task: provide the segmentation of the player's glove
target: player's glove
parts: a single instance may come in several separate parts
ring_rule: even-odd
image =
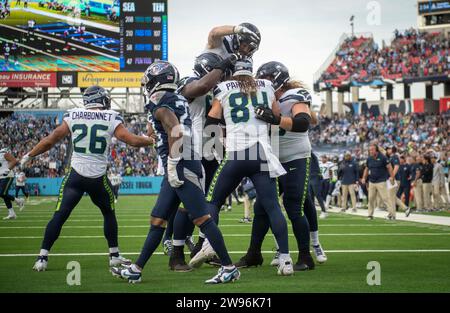
[[[233,30],[235,34],[247,35],[248,36],[252,38],[252,40],[257,41],[259,41],[260,37],[257,34],[246,27],[244,26],[236,25]]]
[[[255,108],[256,119],[257,118],[266,122],[270,124],[277,125],[279,125],[281,121],[281,117],[280,116],[276,116],[270,108],[262,106],[259,106]]]
[[[34,157],[31,157],[28,153],[26,154],[21,158],[20,163],[19,165],[21,169],[25,167],[26,163],[27,163]]]
[[[239,57],[237,54],[231,54],[231,55],[223,60],[215,66],[215,69],[219,69],[223,71],[224,72],[235,64]]]
[[[167,169],[168,179],[170,186],[174,188],[178,188],[184,184],[184,181],[181,181],[178,177],[177,169],[177,165],[181,159],[181,157],[175,158],[168,157]]]

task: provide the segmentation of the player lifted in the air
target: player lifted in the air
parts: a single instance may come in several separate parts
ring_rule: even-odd
[[[16,166],[18,162],[7,148],[2,148],[0,151],[0,197],[4,200],[6,207],[8,210],[8,215],[3,220],[11,219],[15,219],[16,215],[11,202],[15,201],[21,210],[24,205],[24,199],[20,199],[17,197],[11,196],[8,192],[12,182],[14,179],[14,175],[12,169]]]
[[[43,139],[28,153],[20,161],[22,167],[31,159],[49,150],[58,142],[70,134],[72,139],[72,146],[73,150],[70,167],[62,182],[55,213],[47,226],[39,255],[33,268],[37,271],[46,271],[49,251],[58,237],[63,225],[70,215],[72,211],[81,199],[84,193],[88,194],[95,205],[100,208],[104,218],[104,234],[108,242],[110,259],[108,265],[113,266],[132,263],[119,254],[118,239],[118,228],[115,214],[114,197],[111,184],[107,177],[107,171],[109,148],[113,136],[130,145],[137,147],[153,145],[153,140],[147,137],[139,136],[130,133],[123,124],[123,120],[119,113],[110,109],[111,100],[108,92],[100,86],[93,86],[86,89],[83,95],[84,108],[77,108],[69,110],[63,117],[63,122],[48,136]]]
[[[261,35],[257,27],[250,23],[242,23],[236,26],[222,26],[214,27],[210,32],[208,36],[208,42],[204,52],[211,52],[217,54],[225,59],[231,54],[238,54],[242,56],[250,57],[258,50],[261,40]]]
[[[240,273],[232,263],[226,248],[221,232],[208,212],[204,192],[202,166],[200,160],[193,147],[192,132],[192,124],[187,100],[182,96],[173,92],[177,89],[179,77],[178,70],[171,63],[164,61],[155,61],[146,71],[143,78],[143,86],[148,99],[149,121],[158,138],[157,145],[157,152],[163,161],[166,174],[163,180],[157,201],[151,213],[151,226],[140,255],[136,262],[128,268],[112,268],[113,275],[124,278],[133,283],[140,282],[142,269],[161,242],[169,217],[182,203],[194,223],[204,233],[219,256],[222,266],[219,270],[217,275],[204,282],[210,284],[226,283],[239,279]]]

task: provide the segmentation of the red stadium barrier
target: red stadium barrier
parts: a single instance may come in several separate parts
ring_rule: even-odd
[[[450,97],[442,97],[444,98],[440,98],[439,112],[441,113],[444,112],[448,110],[450,110]]]

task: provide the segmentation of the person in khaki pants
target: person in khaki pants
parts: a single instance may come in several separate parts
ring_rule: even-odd
[[[387,158],[381,153],[380,153],[377,145],[371,144],[369,147],[369,156],[367,160],[367,166],[363,173],[362,183],[365,184],[368,178],[369,183],[368,194],[369,201],[368,206],[368,219],[372,220],[375,206],[375,201],[378,193],[384,201],[387,202],[388,197],[387,184],[387,180],[390,179],[391,185],[395,183],[392,167]],[[395,220],[395,208],[386,203],[389,211],[387,218],[391,220]]]
[[[433,164],[431,164],[431,159],[429,155],[425,155],[423,158],[422,176],[423,190],[423,201],[424,207],[427,211],[432,209],[431,194],[432,196],[432,188],[433,168]]]
[[[399,189],[400,183],[400,175],[399,171],[400,167],[400,159],[397,154],[397,150],[395,146],[391,146],[386,151],[386,155],[389,159],[389,163],[391,164],[393,172],[393,176],[395,177],[395,183],[396,187],[390,188],[388,190],[388,200],[390,207],[391,205],[391,210],[396,211],[396,207],[398,206],[409,215],[409,208],[397,197],[397,193]]]
[[[423,184],[422,182],[423,160],[422,156],[419,155],[413,159],[414,163],[412,167],[413,169],[412,173],[414,174],[412,185],[411,185],[414,189],[413,193],[414,197],[415,207],[417,211],[421,211],[423,208]]]
[[[344,213],[347,209],[348,197],[349,193],[350,195],[352,206],[352,211],[356,213],[356,185],[358,181],[359,175],[358,164],[353,160],[350,152],[345,152],[344,160],[341,165],[339,169],[338,177],[340,178],[342,185],[342,193],[341,204],[342,210]]]
[[[445,176],[444,171],[442,166],[438,161],[438,156],[434,153],[431,158],[433,166],[432,190],[433,198],[433,208],[435,209],[439,209],[443,207],[442,197],[440,196],[444,195],[445,197],[446,193],[441,194],[441,186],[446,183],[445,182]]]

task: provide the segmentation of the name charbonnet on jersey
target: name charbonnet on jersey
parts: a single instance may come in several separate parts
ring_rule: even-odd
[[[112,110],[101,110],[103,111],[88,110],[84,108],[74,108],[65,113],[63,120],[68,124],[72,137],[73,151],[71,161],[72,168],[79,174],[85,177],[96,178],[104,175],[107,169],[109,149],[113,135],[117,126],[124,122],[119,113]]]

